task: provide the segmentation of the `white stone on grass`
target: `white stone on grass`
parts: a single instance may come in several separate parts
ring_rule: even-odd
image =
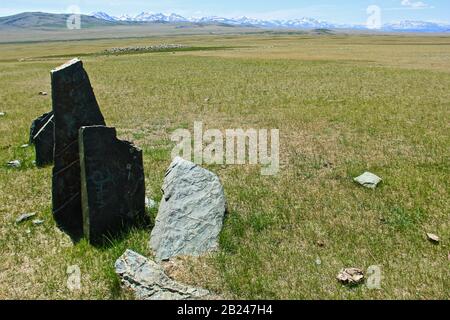
[[[31,212],[33,213],[26,213],[22,214],[16,219],[16,223],[20,223],[30,219],[31,218],[35,216],[36,216],[36,212]]]
[[[21,167],[21,161],[19,160],[11,160],[13,161],[9,161],[7,164],[8,167],[17,168]]]
[[[158,203],[152,199],[151,199],[147,197],[145,197],[145,205],[148,210],[151,210],[157,207]]]
[[[354,181],[367,188],[374,189],[376,188],[378,184],[382,181],[382,179],[374,174],[369,172],[365,172],[365,173],[358,177],[354,179]]]

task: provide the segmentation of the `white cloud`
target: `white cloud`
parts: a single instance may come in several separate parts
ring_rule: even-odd
[[[402,0],[401,2],[402,6],[404,6],[415,9],[429,8],[430,6],[427,4],[421,1],[406,0]]]

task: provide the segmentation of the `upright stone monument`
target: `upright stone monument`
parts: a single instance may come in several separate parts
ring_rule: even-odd
[[[153,250],[157,261],[168,260],[173,257],[186,255],[193,256],[198,256],[217,249],[219,235],[221,231],[226,211],[226,200],[223,187],[217,175],[187,160],[177,157],[172,162],[166,173],[162,189],[163,195],[155,225],[151,233],[150,246]]]
[[[54,162],[52,188],[53,208],[53,215],[59,227],[66,232],[75,240],[79,239],[83,234],[81,200],[81,183],[78,138],[79,130],[82,126],[105,125],[104,119],[101,113],[87,74],[83,68],[82,61],[74,59],[51,71],[52,95],[54,119],[54,144]]]
[[[54,141],[54,129],[53,112],[49,112],[44,114],[38,118],[34,120],[31,126],[30,131],[30,136],[29,143],[35,146],[36,156],[36,166],[43,167],[47,165],[51,165],[53,163]]]
[[[88,238],[91,243],[101,243],[105,236],[113,236],[121,232],[128,227],[140,222],[145,222],[146,218],[145,207],[145,180],[144,176],[142,151],[127,141],[121,141],[116,138],[116,129],[104,126],[93,126],[89,127],[82,127],[79,132],[79,143],[81,174],[81,188],[84,236]]]

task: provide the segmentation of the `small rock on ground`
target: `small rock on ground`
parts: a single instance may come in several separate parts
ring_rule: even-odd
[[[153,209],[157,207],[158,203],[152,199],[148,198],[147,196],[145,199],[145,205],[148,210],[149,210]]]
[[[376,188],[378,184],[382,181],[382,179],[374,174],[369,172],[366,172],[360,176],[355,178],[354,181],[367,188],[374,189]]]
[[[338,274],[337,278],[341,283],[351,285],[356,285],[361,283],[364,279],[364,274],[362,270],[357,268],[348,268],[341,270],[342,271]]]
[[[439,243],[440,241],[440,240],[439,236],[435,235],[437,234],[427,233],[427,236],[428,240],[434,243]]]
[[[17,168],[18,168],[22,165],[21,164],[20,160],[11,160],[13,161],[9,161],[7,164],[8,167]]]
[[[123,286],[133,291],[137,299],[144,300],[200,300],[207,299],[211,296],[210,292],[204,289],[187,286],[179,283],[169,278],[165,273],[161,266],[139,254],[128,249],[115,263],[115,270],[121,280]]]
[[[32,212],[34,213],[26,213],[22,214],[16,219],[16,223],[20,223],[25,221],[35,216],[36,216],[36,212]]]

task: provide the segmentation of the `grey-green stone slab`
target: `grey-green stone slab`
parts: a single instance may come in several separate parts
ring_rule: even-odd
[[[192,300],[207,299],[212,296],[210,292],[204,289],[192,287],[179,283],[169,278],[165,273],[162,267],[153,261],[146,258],[130,250],[128,250],[115,262],[115,270],[121,280],[121,283],[127,288],[132,290],[135,294],[137,299],[144,300]]]
[[[159,209],[154,228],[151,233],[150,246],[153,250],[157,261],[166,260],[176,256],[198,256],[217,249],[219,235],[221,231],[226,210],[226,201],[223,187],[217,175],[187,160],[177,157],[173,161],[166,173],[162,188],[163,196]]]

